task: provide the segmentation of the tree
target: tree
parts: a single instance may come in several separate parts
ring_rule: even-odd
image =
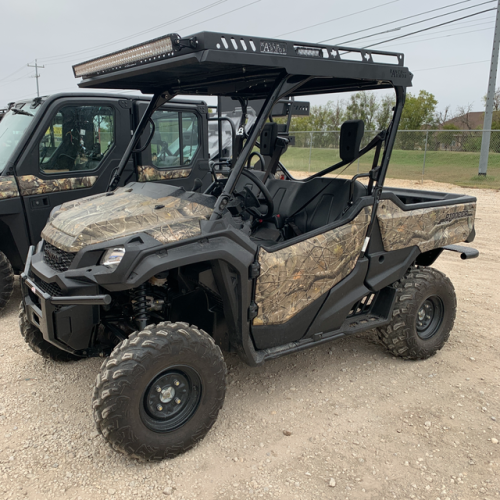
[[[443,132],[437,132],[435,135],[435,146],[431,149],[440,149],[451,150],[454,144],[457,135],[455,131],[459,129],[457,126],[451,123],[443,124],[442,128]]]
[[[338,134],[330,133],[333,131],[338,131],[345,118],[344,106],[343,101],[329,101],[324,105],[312,106],[309,116],[297,116],[292,118],[290,129],[291,132],[301,132],[314,131],[313,138],[313,147],[319,147],[323,148],[330,147],[338,147]],[[309,147],[311,138],[311,134],[296,134],[296,146],[303,147]],[[286,119],[280,118],[275,120],[280,123],[285,123]]]
[[[386,129],[389,125],[392,117],[393,109],[395,105],[395,100],[393,96],[389,95],[386,95],[381,98],[375,118],[377,130],[381,130]]]
[[[447,105],[444,109],[444,111],[438,112],[435,117],[436,119],[436,125],[440,128],[446,128],[445,123],[449,120],[453,118],[453,117],[450,112],[450,105]]]
[[[495,91],[493,99],[493,107],[494,111],[500,111],[500,87],[495,90]],[[483,100],[486,107],[487,98],[487,95],[486,94],[483,98]]]
[[[400,130],[419,130],[423,128],[433,128],[436,123],[436,118],[435,114],[436,110],[437,102],[434,95],[424,90],[420,90],[418,97],[408,92],[399,127]]]
[[[472,130],[473,128],[470,119],[470,114],[473,108],[473,103],[469,103],[466,105],[457,107],[456,119],[459,123],[460,128],[464,130]]]
[[[379,106],[376,96],[371,92],[364,91],[366,92],[358,92],[351,96],[346,108],[346,119],[351,120],[364,120],[365,130],[375,130],[376,126],[376,117]]]

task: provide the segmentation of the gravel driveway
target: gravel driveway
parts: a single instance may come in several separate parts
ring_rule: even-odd
[[[450,340],[443,350],[427,361],[411,362],[393,358],[378,344],[372,331],[250,368],[233,355],[228,355],[229,382],[225,405],[214,428],[198,446],[181,457],[159,463],[141,463],[115,453],[96,432],[91,411],[91,394],[101,360],[93,359],[67,364],[50,363],[33,353],[21,338],[16,321],[20,295],[18,283],[9,307],[0,320],[3,340],[0,351],[0,498],[45,499],[234,499],[441,499],[499,499],[500,495],[500,361],[499,335],[500,315],[500,193],[495,191],[465,190],[478,197],[477,238],[473,245],[481,251],[480,259],[461,261],[458,254],[444,253],[435,266],[449,276],[456,287],[460,309]],[[464,192],[462,188],[433,183],[389,182],[418,189]]]

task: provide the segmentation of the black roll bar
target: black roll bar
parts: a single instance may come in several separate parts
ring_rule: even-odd
[[[222,214],[237,183],[241,174],[242,170],[245,166],[247,158],[250,154],[276,102],[304,84],[312,78],[311,76],[305,76],[287,75],[284,71],[276,80],[272,92],[266,99],[264,104],[261,109],[257,119],[243,148],[237,158],[230,175],[221,194],[215,204],[214,211],[209,220],[216,220],[221,218]],[[293,83],[288,81],[294,79]]]
[[[139,140],[154,112],[161,106],[175,97],[176,94],[171,94],[165,91],[155,93],[135,130],[119,163],[110,181],[106,190],[107,192],[115,190],[119,183],[122,174]]]

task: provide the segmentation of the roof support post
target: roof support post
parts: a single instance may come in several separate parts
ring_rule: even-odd
[[[394,144],[406,97],[406,91],[404,87],[395,86],[396,100],[396,105],[395,105],[393,118],[387,134],[384,151],[381,164],[381,169],[378,177],[376,186],[381,187],[383,186],[389,163],[390,158]]]
[[[237,158],[223,191],[219,197],[215,205],[213,214],[211,215],[210,220],[215,220],[220,219],[239,178],[244,167],[247,159],[253,148],[258,138],[273,107],[280,98],[284,97],[308,81],[311,77],[304,77],[299,81],[288,83],[288,79],[291,75],[282,74],[276,81],[272,93],[268,96],[252,129],[251,133]]]
[[[405,102],[406,92],[405,88],[397,86],[399,87],[395,87],[396,97],[396,105],[394,109],[393,119],[387,132],[384,153],[382,159],[381,168],[377,178],[377,181],[372,193],[374,198],[370,224],[367,229],[365,240],[365,246],[361,253],[361,257],[364,255],[369,242],[377,214],[378,207],[381,196],[387,170],[390,158],[398,129],[399,123]]]
[[[131,138],[117,168],[116,169],[107,188],[107,191],[114,191],[118,185],[122,174],[140,138],[156,109],[173,98],[176,94],[171,94],[167,92],[155,93],[142,117]]]

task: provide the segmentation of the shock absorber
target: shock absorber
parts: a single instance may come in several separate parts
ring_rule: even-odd
[[[134,319],[140,331],[145,329],[147,325],[149,320],[149,316],[147,313],[147,287],[145,282],[132,291],[131,292],[132,305],[134,314]]]

